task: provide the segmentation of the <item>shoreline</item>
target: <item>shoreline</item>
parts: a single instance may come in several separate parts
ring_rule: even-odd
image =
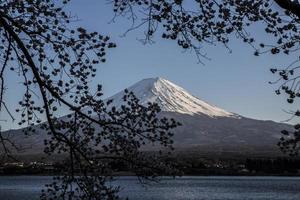
[[[163,177],[168,177],[172,178],[174,177],[178,178],[185,177],[293,177],[297,178],[298,176],[300,179],[300,174],[185,174],[183,175],[178,175],[174,176],[166,175],[157,176],[158,178]],[[63,176],[63,174],[0,174],[0,177],[14,177],[23,176],[40,177],[44,177],[48,176],[50,177],[59,176]],[[113,174],[112,177],[137,177],[137,176],[131,173],[125,174],[126,173],[122,174]]]

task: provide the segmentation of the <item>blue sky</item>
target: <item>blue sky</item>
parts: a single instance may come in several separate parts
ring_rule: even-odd
[[[108,1],[86,0],[72,0],[68,9],[81,20],[75,23],[84,27],[91,31],[97,31],[106,35],[110,35],[112,40],[117,43],[118,47],[108,52],[107,62],[99,67],[97,76],[91,84],[103,84],[105,98],[129,86],[142,79],[152,77],[163,77],[179,85],[201,99],[229,111],[237,113],[247,117],[259,119],[280,121],[285,120],[290,117],[282,109],[289,110],[293,108],[286,103],[285,98],[274,94],[275,86],[267,83],[276,79],[269,71],[269,68],[286,64],[291,63],[293,57],[265,55],[258,57],[253,55],[253,49],[235,38],[229,43],[232,53],[230,53],[222,46],[203,46],[211,60],[203,60],[205,65],[199,64],[193,52],[184,52],[173,42],[160,39],[159,34],[155,39],[155,44],[144,45],[137,40],[143,37],[143,29],[139,29],[128,33],[126,37],[120,37],[130,26],[130,21],[121,18],[117,19],[115,23],[110,23],[113,17],[112,6],[106,3]],[[267,36],[262,31],[261,26],[255,26],[252,29],[259,42],[267,40]],[[7,99],[10,103],[16,101],[18,96],[17,91],[7,93]],[[17,127],[10,122],[0,123],[4,129]],[[3,112],[0,118],[7,117]]]

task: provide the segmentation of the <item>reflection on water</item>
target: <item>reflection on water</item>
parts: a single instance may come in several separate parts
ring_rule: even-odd
[[[183,177],[174,179],[170,178],[162,178],[161,182],[157,183],[152,183],[145,187],[141,186],[135,177],[121,177],[111,185],[121,185],[121,197],[129,197],[129,199],[137,200],[141,199],[146,200],[168,200],[172,199],[177,200],[258,200],[300,200],[300,178],[288,177],[206,177],[196,176],[194,177]],[[4,176],[0,178],[0,200],[33,200],[39,198],[40,192],[44,185],[52,181],[51,177],[43,176],[14,176],[12,177]]]

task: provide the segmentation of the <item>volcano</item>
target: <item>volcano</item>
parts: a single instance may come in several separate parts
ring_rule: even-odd
[[[292,129],[291,125],[276,122],[269,120],[260,120],[248,118],[238,114],[227,111],[214,105],[210,104],[191,94],[188,91],[166,79],[158,77],[159,78],[150,78],[142,80],[127,88],[128,91],[132,91],[140,101],[140,103],[145,105],[149,102],[158,104],[162,111],[161,115],[174,118],[183,125],[175,130],[174,141],[174,145],[176,149],[188,152],[193,152],[206,155],[207,154],[230,154],[271,156],[272,155],[277,156],[281,154],[278,148],[277,144],[281,136],[281,130],[288,129]],[[124,92],[120,92],[107,99],[113,100],[112,106],[119,107],[124,103],[122,99]]]
[[[149,78],[140,81],[133,85],[127,88],[127,90],[133,92],[143,106],[149,102],[158,104],[162,111],[159,116],[171,117],[175,119],[183,125],[174,130],[174,146],[177,151],[190,152],[205,155],[242,155],[277,156],[281,154],[277,145],[281,135],[281,130],[290,130],[293,126],[283,123],[279,123],[269,120],[260,120],[248,118],[235,113],[230,112],[201,100],[200,98],[194,96],[181,87],[163,78]],[[16,140],[24,143],[31,144],[30,152],[42,152],[43,146],[44,134],[38,134],[25,139],[20,130],[11,130],[6,133],[12,135]],[[112,100],[111,106],[118,108],[124,104],[123,97],[125,93],[122,91],[106,99],[105,101]]]

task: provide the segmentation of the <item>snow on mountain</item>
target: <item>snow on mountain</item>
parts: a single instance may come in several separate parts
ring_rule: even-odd
[[[133,92],[140,101],[142,105],[145,105],[147,102],[156,103],[161,107],[162,111],[166,111],[192,115],[196,114],[200,115],[204,115],[212,117],[233,117],[238,118],[239,116],[233,113],[228,112],[222,109],[215,106],[209,104],[190,94],[186,90],[179,86],[165,79],[158,77],[160,78],[151,78],[145,79],[140,81],[128,88],[128,90]],[[124,92],[120,92],[115,95],[109,98],[113,100],[113,106],[120,107],[124,102],[123,100]]]

